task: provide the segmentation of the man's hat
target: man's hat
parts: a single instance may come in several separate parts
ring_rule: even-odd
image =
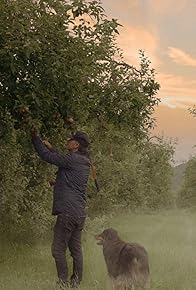
[[[70,137],[70,140],[74,140],[78,142],[81,146],[88,147],[90,143],[88,135],[84,132],[77,131],[77,132]]]

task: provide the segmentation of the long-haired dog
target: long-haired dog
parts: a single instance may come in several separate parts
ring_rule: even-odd
[[[98,241],[98,245],[103,245],[103,253],[105,260],[109,277],[111,281],[112,286],[112,290],[129,289],[133,289],[140,288],[144,290],[150,289],[149,265],[147,252],[144,247],[136,243],[127,243],[121,240],[118,235],[117,231],[113,229],[105,229],[101,234],[94,236]]]

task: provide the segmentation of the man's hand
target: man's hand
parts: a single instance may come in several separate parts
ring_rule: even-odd
[[[48,140],[42,140],[43,144],[50,150],[53,148],[51,144],[50,144]]]
[[[38,135],[38,131],[36,127],[32,126],[31,131],[31,136],[34,137]]]

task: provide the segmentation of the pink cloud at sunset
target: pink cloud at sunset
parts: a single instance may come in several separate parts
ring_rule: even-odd
[[[176,97],[178,100],[181,96],[182,98],[187,97],[188,104],[191,98],[192,99],[191,103],[195,100],[196,103],[196,80],[194,79],[188,78],[187,76],[181,75],[170,74],[162,73],[158,73],[156,78],[159,83],[161,84],[161,88],[159,92],[160,97]]]
[[[196,155],[196,146],[195,148],[196,140],[195,136],[196,128],[196,120],[188,111],[183,108],[175,108],[175,109],[164,106],[158,106],[155,112],[156,124],[156,128],[152,131],[152,135],[163,136],[166,138],[171,138],[173,143],[177,142],[176,147],[174,158],[177,165],[178,164],[184,162],[193,155]]]
[[[139,49],[144,49],[146,54],[152,62],[152,66],[156,68],[157,73],[156,78],[161,85],[159,93],[159,97],[161,98],[163,104],[170,107],[174,107],[187,108],[196,102],[196,80],[187,76],[183,74],[179,75],[175,74],[161,72],[160,66],[162,61],[159,57],[157,53],[159,46],[159,39],[152,33],[146,29],[142,27],[138,27],[124,26],[121,30],[118,39],[118,45],[122,48],[125,61],[131,64],[138,66],[139,60],[138,53]],[[168,49],[170,58],[183,65],[187,65],[191,66],[196,65],[196,60],[188,54],[179,49],[170,47]]]
[[[175,62],[182,65],[189,66],[196,66],[196,56],[195,58],[189,54],[178,48],[172,47],[168,47],[168,53],[171,59]]]
[[[119,46],[122,48],[125,61],[134,65],[138,65],[139,60],[138,56],[138,52],[140,49],[145,50],[146,54],[150,59],[153,65],[156,66],[158,65],[160,61],[156,55],[156,51],[158,47],[158,37],[157,37],[150,31],[140,26],[132,26],[125,24],[124,24],[122,28],[119,30],[120,34],[117,41]]]
[[[172,13],[178,13],[183,12],[184,8],[186,7],[187,1],[188,0],[179,0],[150,0],[148,1],[149,5],[155,14],[168,14],[169,11],[172,11]]]
[[[196,69],[196,41],[194,37],[196,24],[196,19],[195,15],[196,7],[196,1],[194,0],[134,0],[123,0],[119,1],[109,0],[103,0],[103,4],[109,17],[118,19],[118,22],[124,26],[119,29],[120,34],[117,40],[119,47],[123,50],[124,60],[132,65],[138,66],[139,62],[139,49],[145,50],[145,55],[150,59],[151,65],[156,71],[156,80],[161,86],[157,96],[161,99],[160,105],[156,108],[155,115],[157,121],[156,134],[162,133],[166,136],[177,138],[179,139],[175,157],[176,161],[188,158],[193,152],[193,147],[196,143],[195,131],[196,127],[196,119],[188,112],[188,108],[193,107],[196,103],[196,81],[195,77]]]

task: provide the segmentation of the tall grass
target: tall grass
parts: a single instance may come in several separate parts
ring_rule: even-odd
[[[151,290],[196,290],[196,212],[192,211],[180,211],[176,210],[151,214],[145,213],[135,214],[127,212],[111,217],[92,221],[88,221],[87,231],[83,235],[84,259],[84,278],[80,290],[86,290],[88,289],[103,290],[107,289],[107,275],[101,247],[97,245],[93,235],[100,232],[104,228],[113,227],[119,231],[119,235],[125,240],[138,242],[145,246],[149,253],[151,273]],[[52,290],[56,289],[56,273],[55,266],[50,253],[50,241],[44,242],[40,242],[33,246],[26,243],[21,244],[13,243],[1,243],[0,270],[0,290]]]

